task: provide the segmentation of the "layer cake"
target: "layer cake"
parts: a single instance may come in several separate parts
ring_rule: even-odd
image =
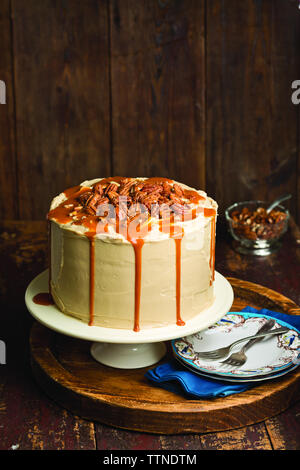
[[[143,178],[111,177],[86,181],[65,191],[53,199],[48,215],[50,247],[49,290],[57,307],[63,312],[93,326],[133,330],[137,332],[141,329],[177,324],[183,325],[213,303],[215,232],[217,212],[217,203],[204,192],[166,178]]]

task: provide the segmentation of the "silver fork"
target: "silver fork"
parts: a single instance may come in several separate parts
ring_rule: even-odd
[[[284,327],[273,330],[271,330],[274,324],[274,320],[268,320],[258,331],[256,335],[245,344],[239,352],[233,353],[226,359],[221,363],[234,366],[242,366],[246,362],[247,358],[245,351],[251,346],[258,341],[259,341],[262,336],[266,336],[270,334],[280,334],[280,329],[282,333],[289,330]]]
[[[267,332],[257,333],[257,334],[242,338],[225,347],[220,348],[212,351],[197,352],[197,357],[207,360],[212,360],[214,361],[220,359],[225,358],[235,346],[248,340],[256,338],[262,338],[269,335],[277,335],[285,333],[290,330],[285,327],[281,327]]]
[[[241,342],[256,338],[259,333],[260,336],[265,332],[271,330],[275,323],[275,319],[268,319],[257,332],[255,335],[253,335],[239,339],[234,342],[228,346],[214,350],[211,351],[197,352],[198,357],[203,357],[201,358],[216,360],[216,359],[220,359],[227,356],[230,352],[233,347]]]

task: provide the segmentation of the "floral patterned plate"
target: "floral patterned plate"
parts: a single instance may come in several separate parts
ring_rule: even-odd
[[[280,371],[275,372],[264,375],[260,375],[252,377],[233,377],[235,376],[225,377],[223,376],[221,377],[217,375],[211,374],[198,370],[193,367],[188,365],[177,356],[176,359],[183,365],[188,369],[198,375],[211,379],[224,382],[232,382],[236,383],[247,382],[247,383],[260,381],[271,380],[278,378],[289,373],[295,369],[300,365],[300,359],[297,360],[296,363],[289,367]]]
[[[240,367],[228,366],[220,362],[226,358],[216,361],[207,360],[200,357],[197,353],[201,351],[207,351],[226,346],[234,342],[235,340],[255,334],[258,330],[270,317],[258,314],[242,312],[228,312],[223,318],[213,325],[205,330],[185,337],[176,339],[172,341],[172,346],[175,357],[187,366],[194,368],[196,371],[205,373],[216,378],[225,377],[244,380],[248,378],[261,377],[271,374],[276,374],[279,372],[299,364],[300,340],[300,333],[295,328],[280,320],[276,320],[274,328],[282,326],[286,326],[291,329],[286,333],[281,335],[268,337],[264,338],[249,348],[246,353],[247,357],[246,363]],[[239,343],[231,352],[239,350],[243,345]]]

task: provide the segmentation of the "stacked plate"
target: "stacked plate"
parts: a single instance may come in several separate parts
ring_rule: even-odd
[[[264,337],[249,347],[246,352],[247,360],[242,366],[232,366],[222,363],[228,356],[215,360],[209,360],[201,356],[202,352],[214,350],[229,345],[237,340],[256,334],[261,327],[270,317],[256,314],[239,312],[229,312],[220,321],[203,331],[181,338],[172,341],[173,352],[177,360],[195,373],[214,379],[233,382],[248,382],[268,380],[277,378],[290,372],[300,365],[300,332],[284,321],[276,320],[275,324],[272,329],[278,328],[283,326],[288,328],[284,334]],[[240,350],[245,343],[240,343],[231,350],[229,355]]]

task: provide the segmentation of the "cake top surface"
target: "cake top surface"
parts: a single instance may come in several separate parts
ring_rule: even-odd
[[[79,185],[68,189],[54,198],[47,217],[67,229],[92,238],[111,239],[121,241],[131,241],[135,239],[143,239],[147,241],[155,241],[170,237],[175,238],[182,238],[186,231],[193,231],[208,223],[208,218],[215,217],[217,213],[217,203],[203,191],[194,189],[183,184],[170,179],[159,177],[146,178],[142,177],[110,177],[84,181]]]

